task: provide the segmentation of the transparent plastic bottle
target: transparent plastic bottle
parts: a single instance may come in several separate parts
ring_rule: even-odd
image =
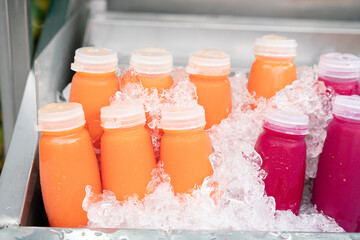
[[[249,74],[248,89],[250,93],[255,92],[255,96],[258,97],[270,98],[276,94],[280,90],[291,84],[295,80],[297,79],[296,72],[296,67],[293,61],[296,55],[296,48],[297,44],[295,40],[279,36],[268,35],[256,39],[254,48],[254,52],[256,59],[252,66]]]
[[[190,81],[196,85],[198,98],[198,103],[205,108],[206,124],[205,129],[211,128],[214,124],[218,124],[230,114],[232,107],[231,85],[228,77],[231,71],[230,56],[221,51],[214,49],[205,49],[195,52],[190,56],[186,70],[189,74]]]
[[[332,88],[337,94],[344,95],[359,95],[360,63],[360,58],[351,54],[344,54],[335,52],[326,54],[320,56],[320,60],[318,65],[316,68],[319,76],[318,80],[324,82],[326,86]]]
[[[109,98],[119,91],[119,81],[115,73],[118,68],[118,60],[116,52],[110,49],[93,47],[85,47],[76,50],[75,54],[74,63],[71,64],[71,69],[76,72],[72,80],[69,99],[70,102],[76,102],[82,104],[85,114],[86,124],[86,128],[89,132],[95,149],[98,152],[100,148],[100,138],[103,132],[103,131],[100,125],[100,109],[105,106],[109,105]]]
[[[88,131],[84,128],[85,122],[84,112],[81,105],[77,103],[54,103],[41,108],[38,112],[38,120],[39,128],[42,133],[39,145],[39,157],[40,179],[41,187],[45,210],[51,227],[79,227],[87,225],[87,214],[82,207],[82,203],[85,197],[85,188],[88,184],[93,187],[95,193],[101,194],[101,183],[99,170],[95,154]]]
[[[213,151],[208,133],[204,129],[206,123],[204,109],[195,103],[193,105],[187,106],[167,106],[162,109],[162,117],[160,125],[164,132],[164,134],[161,139],[160,155],[160,159],[164,164],[164,170],[169,174],[173,188],[175,193],[183,193],[190,192],[195,186],[201,186],[205,177],[212,175],[213,171],[209,157]]]
[[[261,168],[267,172],[267,176],[264,180],[265,186],[265,190],[268,196],[274,197],[277,210],[291,210],[294,214],[298,214],[300,208],[305,178],[306,162],[306,144],[304,139],[308,131],[308,124],[309,120],[307,115],[301,114],[297,114],[275,109],[271,109],[266,114],[263,126],[264,130],[256,142],[255,149],[260,155],[263,161]]]
[[[156,163],[155,156],[150,136],[148,131],[145,127],[145,114],[143,105],[139,103],[120,101],[114,101],[110,106],[101,108],[101,121],[104,132],[101,138],[101,168],[103,188],[114,192],[119,201],[124,200],[125,196],[130,196],[136,194],[140,199],[144,197],[148,183],[151,179],[151,172],[154,168]]]
[[[360,142],[360,97],[355,95],[353,96],[343,96],[336,96],[333,108],[333,120],[328,124],[327,135],[324,145],[323,151],[320,156],[317,174],[314,181],[313,196],[312,202],[317,206],[318,210],[335,219],[339,225],[349,232],[360,232],[360,189],[359,185],[360,181],[360,150],[359,146]]]
[[[132,54],[130,61],[130,66],[134,68],[134,69],[138,75],[140,81],[144,88],[156,88],[160,94],[164,89],[169,89],[173,84],[173,79],[171,75],[173,68],[173,58],[172,54],[164,49],[149,47],[146,48],[135,50]],[[121,79],[122,89],[127,83],[126,77]]]

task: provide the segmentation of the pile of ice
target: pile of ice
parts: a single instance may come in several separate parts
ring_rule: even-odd
[[[153,172],[152,180],[148,186],[148,195],[140,201],[134,196],[130,196],[126,201],[118,202],[112,192],[104,191],[103,195],[98,197],[94,196],[90,186],[87,187],[83,207],[88,213],[88,228],[117,228],[162,229],[168,231],[172,229],[203,230],[232,230],[338,232],[344,231],[333,220],[317,212],[310,202],[311,186],[307,183],[305,188],[303,202],[299,216],[294,215],[291,211],[276,211],[274,198],[265,195],[263,180],[267,174],[260,167],[262,160],[253,148],[257,138],[262,130],[262,123],[266,108],[275,106],[279,108],[294,111],[301,111],[310,116],[310,133],[306,140],[308,145],[307,176],[312,178],[316,172],[317,158],[321,151],[326,134],[326,128],[331,116],[332,93],[327,90],[324,85],[315,81],[316,77],[311,68],[300,68],[298,75],[298,80],[268,101],[264,99],[255,99],[247,90],[245,73],[237,73],[231,79],[233,91],[233,110],[229,117],[216,126],[209,130],[214,152],[210,157],[214,170],[214,174],[204,180],[203,185],[189,194],[174,195],[170,182],[170,177],[162,170],[161,161]],[[160,94],[153,89],[145,90],[137,83],[128,85],[120,95],[140,99],[144,103],[155,149],[159,150],[160,131],[156,128],[160,118],[160,107],[161,103],[192,100],[196,97],[194,85],[189,82],[186,73],[181,69],[176,69],[175,75],[176,84],[173,88]]]

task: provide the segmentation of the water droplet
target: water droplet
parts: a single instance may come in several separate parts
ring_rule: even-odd
[[[102,233],[100,232],[95,232],[94,235],[97,236],[102,236]]]

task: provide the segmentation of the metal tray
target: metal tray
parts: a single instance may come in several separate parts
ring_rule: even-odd
[[[157,230],[87,229],[49,228],[42,202],[39,181],[37,148],[39,136],[34,127],[37,109],[56,100],[61,90],[70,82],[72,74],[69,66],[73,59],[75,49],[83,45],[93,45],[113,48],[118,51],[121,65],[127,65],[131,51],[137,48],[148,46],[156,46],[168,49],[174,54],[175,65],[185,65],[190,52],[206,47],[219,48],[231,55],[233,70],[248,69],[254,58],[251,50],[254,38],[271,33],[283,35],[296,39],[298,43],[297,65],[312,65],[317,61],[319,54],[330,51],[350,52],[360,55],[360,22],[318,21],[287,19],[258,19],[223,16],[206,16],[133,13],[97,12],[88,17],[86,9],[81,9],[78,13],[73,15],[36,59],[34,69],[30,71],[14,132],[0,181],[0,239],[10,239],[15,237],[19,239],[87,239],[99,237],[107,239],[253,239],[360,239],[360,234],[356,233],[335,234],[331,233],[300,233],[216,231],[178,231],[166,232]]]

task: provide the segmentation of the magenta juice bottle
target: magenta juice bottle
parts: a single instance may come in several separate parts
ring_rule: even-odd
[[[337,52],[325,54],[320,56],[320,60],[317,69],[319,76],[318,80],[324,82],[326,86],[332,88],[337,94],[344,95],[359,95],[360,62],[360,58],[351,54],[342,54]]]
[[[264,122],[263,131],[256,142],[255,149],[261,156],[263,161],[261,168],[267,172],[267,176],[264,180],[266,195],[274,197],[277,210],[290,210],[297,215],[300,208],[305,178],[306,156],[306,144],[304,139],[308,131],[308,124],[309,120],[307,116],[303,114],[291,113],[276,109],[272,109],[267,112]]]
[[[318,210],[335,219],[339,225],[349,232],[360,232],[360,97],[356,96],[342,96],[340,95],[335,98],[333,109],[333,119],[328,126],[327,135],[324,145],[323,151],[320,156],[317,175],[314,181],[313,196],[312,202],[317,206]]]

